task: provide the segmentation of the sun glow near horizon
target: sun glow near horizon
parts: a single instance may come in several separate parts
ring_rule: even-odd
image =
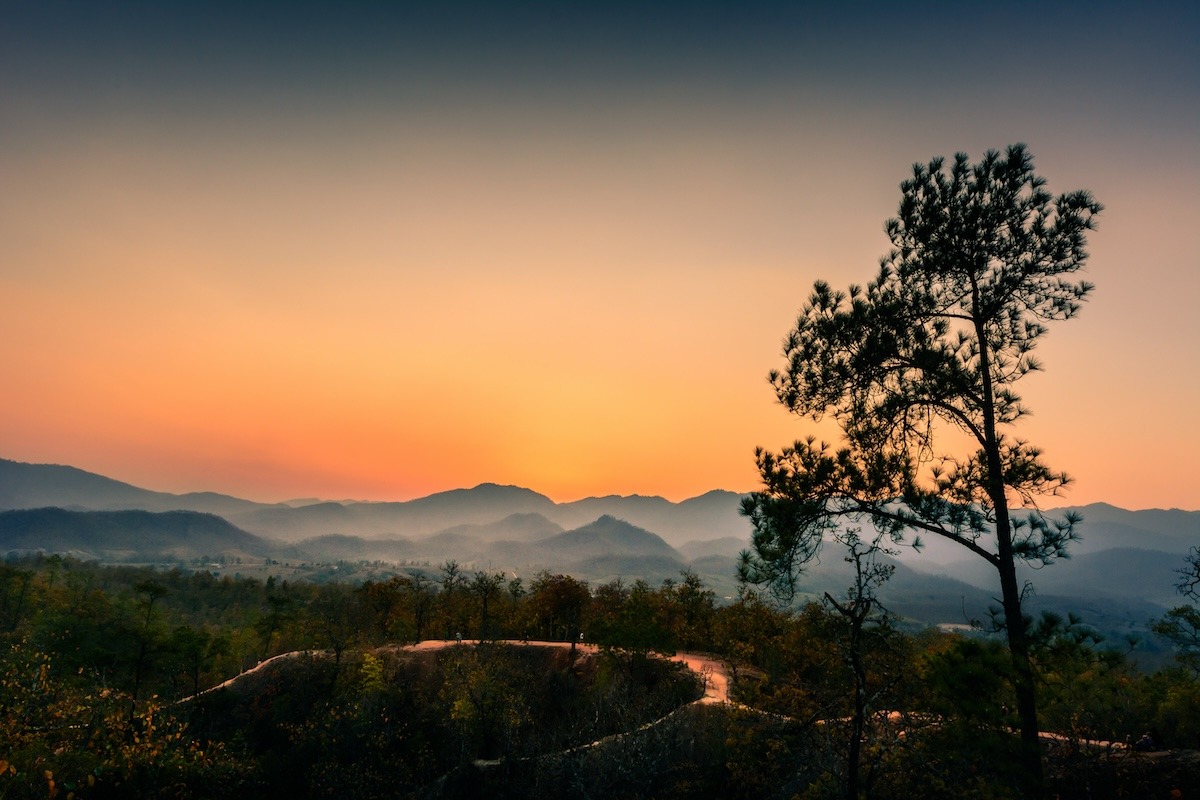
[[[904,32],[934,46],[918,15],[797,13],[781,8],[743,18],[718,6],[694,8],[698,22],[685,32],[670,14],[576,9],[553,21],[524,10],[481,7],[479,20],[376,9],[323,28],[302,16],[195,19],[188,9],[112,16],[29,6],[0,27],[0,282],[5,302],[0,321],[0,457],[36,463],[63,463],[164,492],[210,490],[267,501],[309,496],[396,500],[487,482],[526,486],[561,501],[606,494],[658,494],[677,501],[715,489],[755,489],[754,447],[780,448],[812,430],[778,406],[764,376],[781,362],[780,343],[817,278],[839,287],[869,281],[888,244],[883,231],[911,162],[1027,141],[1053,192],[1087,188],[1105,205],[1085,277],[1099,288],[1078,319],[1054,327],[1038,354],[1047,368],[1020,389],[1035,413],[1015,431],[1044,448],[1049,464],[1078,478],[1065,502],[1200,508],[1200,429],[1192,417],[1200,379],[1191,366],[1200,337],[1190,305],[1200,283],[1186,232],[1200,199],[1196,86],[1179,77],[1179,21],[1100,8],[1083,33],[1072,16],[1048,12],[1037,35],[1096,65],[1105,87],[1070,88],[1075,107],[1062,105],[1064,86],[1019,63],[995,96],[970,91],[1007,52],[1000,38],[957,53],[961,71],[914,56]],[[902,56],[926,91],[898,96],[892,66]],[[1153,47],[1107,48],[1128,29],[1144,30]]]

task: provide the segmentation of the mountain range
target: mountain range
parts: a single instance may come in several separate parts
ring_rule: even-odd
[[[219,516],[193,511],[172,511],[154,512],[142,510],[105,511],[85,511],[48,507],[44,508],[0,511],[0,553],[44,551],[108,561],[145,560],[190,560],[218,554],[237,557],[262,559],[269,556],[274,548],[270,542],[239,529]]]
[[[538,568],[567,572],[598,582],[641,577],[656,583],[691,568],[723,597],[734,592],[737,553],[749,545],[749,525],[739,514],[740,495],[719,490],[677,503],[659,497],[611,496],[561,503],[526,488],[491,484],[439,493],[406,502],[304,501],[271,505],[214,493],[172,494],[152,491],[67,466],[28,464],[0,459],[0,554],[35,550],[69,553],[108,561],[204,559],[216,555],[315,562],[362,561],[436,565],[452,558],[467,568],[528,574]],[[1086,609],[1092,620],[1105,620],[1109,630],[1137,629],[1180,601],[1173,588],[1189,548],[1200,545],[1200,512],[1175,510],[1126,511],[1103,503],[1074,508],[1083,515],[1082,538],[1070,546],[1071,557],[1041,569],[1025,568],[1024,578],[1037,588],[1032,606],[1061,610]],[[899,614],[928,621],[963,622],[986,615],[996,593],[994,569],[950,542],[928,540],[920,552],[905,547],[895,558],[896,572],[884,591],[890,607]],[[840,555],[828,546],[800,582],[807,597],[845,591],[851,577]]]
[[[138,510],[157,511],[186,510],[216,514],[248,532],[289,542],[333,534],[381,538],[423,538],[462,526],[486,526],[513,515],[536,514],[568,531],[607,515],[656,533],[673,546],[730,536],[748,539],[746,522],[738,514],[740,495],[726,491],[714,491],[675,504],[661,497],[631,496],[594,497],[562,504],[529,489],[491,484],[448,491],[405,502],[314,502],[298,505],[285,503],[267,504],[209,492],[174,494],[151,491],[69,466],[28,464],[0,459],[0,510],[57,507],[80,510]]]

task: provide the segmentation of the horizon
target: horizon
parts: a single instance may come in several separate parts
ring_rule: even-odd
[[[27,463],[60,463],[161,492],[211,491],[240,497],[413,499],[482,483],[528,487],[553,499],[637,494],[681,501],[720,487],[759,488],[754,452],[832,430],[786,414],[765,379],[782,361],[780,345],[816,279],[841,289],[873,279],[912,163],[1026,142],[1051,193],[1088,189],[1104,207],[1081,277],[1097,286],[1077,319],[1052,326],[1037,355],[1045,367],[1018,388],[1034,415],[1012,428],[1076,481],[1045,507],[1105,502],[1124,509],[1200,508],[1200,440],[1196,256],[1188,235],[1200,194],[1200,56],[1190,37],[1200,24],[1194,4],[912,4],[898,9],[860,2],[832,8],[696,3],[687,7],[460,3],[427,8],[301,4],[278,9],[117,2],[101,6],[15,2],[0,12],[0,285],[8,302],[0,321],[0,454]]]
[[[401,498],[332,497],[312,496],[286,496],[279,499],[263,499],[245,494],[216,491],[204,488],[185,489],[181,491],[165,490],[149,485],[139,484],[115,475],[101,473],[74,464],[26,462],[0,455],[0,460],[30,466],[53,467],[76,470],[125,484],[138,489],[181,496],[196,494],[217,494],[268,505],[282,505],[293,502],[342,503],[405,503],[436,495],[462,491],[470,491],[486,487],[528,491],[543,497],[558,505],[565,505],[590,499],[604,499],[616,497],[627,499],[632,498],[662,499],[675,505],[714,493],[729,493],[741,495],[747,493],[716,486],[697,494],[676,498],[646,493],[587,495],[566,499],[554,497],[534,487],[486,480],[470,485],[454,486],[419,495]]]
[[[237,493],[216,492],[201,488],[177,492],[165,492],[152,486],[135,484],[116,476],[96,473],[71,464],[33,464],[6,459],[0,455],[0,461],[6,460],[33,466],[45,466],[72,469],[109,479],[144,490],[184,496],[195,494],[217,494],[266,505],[284,505],[295,502],[313,503],[343,503],[369,504],[406,503],[438,495],[461,491],[471,491],[486,487],[527,491],[545,498],[556,505],[567,505],[593,499],[631,499],[635,498],[660,499],[675,505],[716,493],[728,493],[741,496],[749,492],[719,487],[712,488],[694,495],[675,498],[648,493],[588,495],[564,499],[551,496],[535,487],[486,481],[477,484],[452,487],[406,498],[370,498],[299,496],[268,500]],[[1094,505],[1103,505],[1129,512],[1156,511],[1177,511],[1185,513],[1200,513],[1200,509],[1191,509],[1177,506],[1133,507],[1122,506],[1103,500],[1097,500],[1086,503],[1068,503],[1044,504],[1041,509],[1048,512],[1065,508],[1081,508]],[[1014,510],[1019,510],[1024,507],[1018,506]]]

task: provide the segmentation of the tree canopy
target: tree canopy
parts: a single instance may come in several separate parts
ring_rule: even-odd
[[[752,549],[742,555],[741,576],[787,594],[795,589],[797,577],[830,531],[847,524],[871,523],[897,543],[920,544],[919,533],[938,535],[965,547],[998,569],[1028,768],[1038,780],[1036,707],[1015,563],[1024,559],[1048,564],[1065,553],[1081,519],[1072,514],[1053,520],[1037,510],[1038,497],[1058,493],[1070,479],[1045,464],[1038,449],[1010,432],[1028,411],[1016,389],[1021,378],[1041,367],[1032,353],[1050,323],[1075,317],[1093,286],[1075,276],[1087,260],[1086,238],[1102,208],[1086,190],[1051,195],[1024,145],[1016,144],[971,163],[965,154],[914,165],[912,177],[902,183],[898,216],[885,224],[892,246],[873,281],[841,292],[818,280],[784,344],[785,368],[769,374],[779,402],[792,412],[817,421],[828,416],[839,424],[843,440],[832,444],[808,438],[776,453],[760,449],[756,454],[764,488],[745,499],[743,510],[754,526]],[[1018,519],[1009,511],[1026,509]]]

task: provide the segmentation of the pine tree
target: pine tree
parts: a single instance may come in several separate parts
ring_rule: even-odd
[[[1005,629],[1012,663],[1029,794],[1042,785],[1036,699],[1017,562],[1052,563],[1077,535],[1078,515],[1052,520],[1037,510],[1037,498],[1057,493],[1070,479],[1044,465],[1038,449],[1010,432],[1027,410],[1015,390],[1021,378],[1040,367],[1032,354],[1048,323],[1075,317],[1093,286],[1074,277],[1087,260],[1086,237],[1102,207],[1085,190],[1051,196],[1023,144],[1002,152],[990,151],[974,166],[960,153],[949,166],[940,158],[914,166],[913,177],[903,183],[898,217],[885,223],[892,245],[872,283],[840,292],[819,281],[784,344],[785,369],[770,374],[779,402],[799,416],[837,421],[844,439],[832,445],[809,438],[779,452],[757,451],[763,489],[745,499],[743,510],[754,526],[752,549],[742,555],[743,577],[787,592],[828,533],[849,524],[870,523],[900,544],[926,532],[958,543],[997,568]]]

